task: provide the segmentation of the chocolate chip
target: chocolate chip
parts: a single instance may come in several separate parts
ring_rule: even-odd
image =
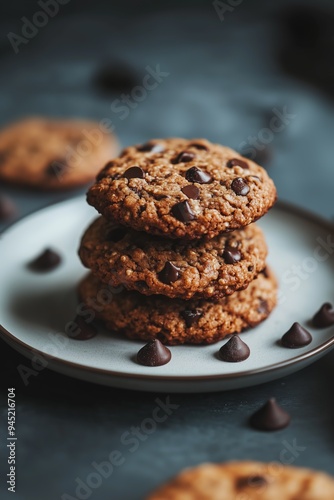
[[[16,207],[13,202],[9,198],[4,196],[0,196],[0,221],[4,221],[10,219],[16,215],[17,211]]]
[[[268,314],[269,310],[268,303],[266,300],[260,299],[259,304],[257,310],[258,313],[261,314]]]
[[[267,431],[273,431],[285,428],[289,425],[291,418],[289,414],[279,406],[274,398],[272,398],[267,401],[267,403],[252,415],[249,421],[250,425],[254,428],[258,430]]]
[[[312,322],[313,326],[317,328],[325,328],[330,326],[334,324],[334,311],[333,306],[329,303],[324,303],[313,317]]]
[[[192,143],[188,146],[190,147],[197,148],[195,149],[202,150],[206,150],[206,152],[209,148],[205,145],[200,143]]]
[[[194,166],[195,167],[192,167],[186,172],[185,177],[189,182],[196,182],[202,184],[211,183],[212,179],[211,175]]]
[[[237,249],[227,245],[224,250],[223,255],[222,254],[224,261],[228,264],[233,264],[241,260],[241,252]]]
[[[185,200],[185,201],[177,203],[172,207],[171,211],[174,217],[178,219],[180,221],[185,223],[193,220],[196,218],[187,200]]]
[[[67,324],[66,330],[67,336],[75,340],[89,340],[97,335],[97,329],[91,324],[85,321],[82,316],[77,315],[74,320],[73,323]]]
[[[43,272],[50,271],[57,267],[61,262],[61,257],[57,253],[50,249],[46,249],[46,250],[42,252],[39,256],[28,264],[28,266],[31,270],[39,272]]]
[[[248,476],[239,478],[237,481],[237,488],[239,489],[243,489],[248,487],[253,488],[260,488],[267,485],[268,483],[265,477],[264,477],[260,475],[254,475],[252,476]]]
[[[248,266],[247,270],[248,268],[248,272],[253,272],[254,270],[254,266],[250,265],[251,266]]]
[[[270,277],[269,272],[267,267],[266,267],[260,272],[267,278],[269,278]]]
[[[158,273],[158,277],[161,282],[165,284],[170,284],[176,281],[180,278],[180,271],[175,265],[168,261],[165,265],[163,269]]]
[[[248,163],[245,161],[241,159],[234,158],[229,160],[226,165],[229,168],[233,168],[234,166],[238,166],[244,169],[248,169],[249,167]]]
[[[123,239],[127,233],[128,232],[126,228],[122,227],[118,227],[113,229],[107,234],[107,241],[111,241],[115,243]]]
[[[132,91],[134,87],[138,85],[138,80],[137,76],[133,70],[128,66],[124,63],[118,62],[109,63],[102,67],[97,73],[94,79],[94,83],[101,91],[105,93],[116,92],[128,92]]]
[[[59,179],[61,179],[62,176],[67,173],[69,169],[69,165],[65,159],[58,159],[60,160],[55,160],[46,165],[44,172],[49,177],[55,177]]]
[[[145,173],[142,168],[141,168],[138,166],[134,166],[129,168],[124,172],[123,176],[128,179],[137,178],[141,178],[142,180],[145,176]]]
[[[250,354],[250,350],[247,344],[242,341],[238,335],[233,335],[229,341],[220,348],[219,352],[219,356],[221,360],[228,362],[240,362],[246,360]]]
[[[194,185],[186,185],[188,186],[184,186],[181,190],[188,198],[193,199],[198,199],[199,197],[200,191],[198,187]]]
[[[179,163],[183,162],[186,163],[192,161],[195,157],[196,156],[194,153],[186,151],[184,151],[180,153],[173,162],[174,163]]]
[[[239,178],[234,179],[231,185],[231,189],[238,195],[240,195],[244,196],[248,194],[250,190],[249,186],[248,185],[243,178],[239,177]]]
[[[190,328],[202,315],[202,310],[198,308],[194,308],[196,309],[188,310],[184,310],[181,314],[181,315],[184,319],[187,327]]]
[[[145,144],[138,146],[137,149],[138,151],[143,152],[159,153],[164,151],[165,149],[163,145],[156,143],[145,143]]]
[[[158,340],[154,339],[148,343],[138,351],[137,356],[137,362],[142,365],[147,366],[159,366],[167,364],[171,359],[171,351]]]
[[[305,346],[311,343],[312,337],[310,333],[298,323],[296,321],[287,332],[283,336],[281,340],[281,345],[287,348],[300,348]]]

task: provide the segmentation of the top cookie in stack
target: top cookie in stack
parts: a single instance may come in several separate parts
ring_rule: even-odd
[[[97,181],[88,192],[88,203],[92,205],[106,218],[112,220],[136,230],[171,238],[197,239],[205,236],[212,238],[223,232],[228,232],[248,225],[263,216],[272,206],[276,199],[276,188],[265,170],[250,160],[244,158],[231,149],[202,139],[189,140],[174,138],[173,139],[153,140],[144,145],[127,147],[119,157],[109,162],[97,177]]]

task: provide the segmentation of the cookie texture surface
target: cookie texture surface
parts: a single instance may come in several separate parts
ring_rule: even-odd
[[[137,230],[169,237],[195,239],[206,235],[211,238],[218,234],[243,227],[257,220],[271,208],[276,199],[276,190],[272,180],[268,176],[265,170],[252,161],[241,156],[232,149],[201,139],[157,139],[143,145],[132,146],[124,150],[121,156],[109,162],[98,176],[96,182],[88,192],[88,203],[92,205],[105,217]]]
[[[256,325],[267,318],[276,304],[277,287],[275,279],[272,273],[267,270],[261,274],[249,285],[247,289],[224,298],[218,302],[191,299],[186,301],[181,299],[171,299],[158,294],[147,297],[137,292],[122,291],[122,287],[116,288],[101,282],[91,273],[79,284],[79,299],[95,311],[97,318],[101,319],[109,330],[122,333],[130,338],[146,341],[154,339],[158,339],[165,344],[172,345],[187,343],[198,344],[202,343],[209,344],[216,342],[228,335]]]
[[[262,230],[254,224],[228,234],[224,233],[209,240],[175,240],[163,238],[128,229],[108,221],[101,216],[87,230],[83,237],[79,251],[83,264],[90,269],[103,281],[116,286],[122,285],[127,289],[136,290],[145,295],[162,294],[172,298],[188,299],[195,297],[217,299],[247,287],[250,282],[264,269],[267,252],[267,248]]]
[[[85,184],[93,180],[97,173],[107,161],[118,153],[118,144],[115,137],[102,128],[99,123],[82,120],[55,120],[40,118],[29,118],[3,128],[0,132],[0,180],[25,186],[48,190],[59,190],[71,188]]]
[[[312,470],[283,465],[279,463],[244,462],[230,462],[223,464],[204,464],[192,469],[186,469],[169,483],[165,485],[149,496],[146,500],[263,500],[332,500],[334,496],[334,478],[323,473]]]

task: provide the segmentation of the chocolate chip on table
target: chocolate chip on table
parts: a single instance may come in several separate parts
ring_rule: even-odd
[[[324,303],[312,318],[312,325],[317,328],[325,328],[334,325],[334,309],[331,303]]]
[[[180,278],[180,271],[175,265],[168,261],[167,261],[163,269],[158,273],[158,277],[161,282],[165,284],[170,284],[176,281]]]
[[[124,63],[119,62],[109,63],[104,65],[97,73],[94,79],[94,83],[99,89],[105,93],[110,92],[128,92],[132,90],[137,86],[139,81],[137,76],[130,66]]]
[[[129,168],[124,172],[123,177],[124,177],[128,179],[137,178],[143,179],[145,177],[145,173],[141,167],[137,166],[134,166]]]
[[[196,218],[187,200],[178,203],[173,206],[171,211],[174,217],[178,219],[180,221],[185,223],[193,220]]]
[[[142,365],[147,366],[161,366],[167,364],[171,359],[171,351],[158,340],[154,339],[148,343],[138,351],[137,356],[137,362]]]
[[[241,340],[238,335],[233,335],[228,342],[221,347],[219,351],[219,356],[221,360],[228,362],[240,362],[246,360],[250,355],[250,350],[247,344]]]
[[[282,346],[288,348],[300,348],[306,346],[311,343],[312,337],[310,333],[297,322],[295,322],[287,332],[282,336],[281,343]]]
[[[241,159],[233,158],[235,159],[230,159],[227,163],[227,167],[229,168],[233,168],[234,166],[238,166],[244,169],[248,169],[249,167],[247,162]]]
[[[238,195],[245,196],[249,193],[250,189],[248,185],[244,179],[240,177],[239,177],[235,179],[234,179],[231,184],[231,189]]]
[[[97,335],[97,329],[90,323],[86,322],[82,316],[77,315],[74,320],[66,325],[66,332],[69,337],[76,340],[88,340],[92,338]]]
[[[212,176],[195,166],[193,167],[192,167],[186,172],[185,177],[189,182],[194,182],[202,184],[210,183],[212,180]]]
[[[188,198],[193,199],[198,199],[200,194],[200,191],[198,187],[192,184],[191,185],[187,185],[182,188],[181,190]]]
[[[39,272],[45,272],[50,271],[54,269],[60,265],[61,261],[61,257],[54,251],[50,249],[46,249],[36,258],[27,265],[31,270]]]
[[[263,476],[259,475],[253,475],[251,476],[242,477],[238,479],[237,480],[237,488],[239,489],[243,489],[248,487],[253,488],[260,488],[267,485],[268,483],[267,479]]]
[[[289,425],[291,418],[289,414],[277,404],[275,398],[272,398],[267,401],[263,407],[262,407],[251,416],[249,422],[252,427],[258,430],[265,431],[274,431],[285,428]]]
[[[223,253],[223,257],[224,261],[228,264],[233,264],[241,260],[241,254],[239,250],[230,246],[226,245]]]
[[[107,241],[111,241],[115,243],[123,239],[127,233],[128,232],[126,228],[122,227],[118,227],[116,228],[111,230],[107,235]]]
[[[189,328],[202,316],[203,312],[201,309],[197,308],[190,310],[188,309],[184,310],[181,314],[185,321],[187,327]]]
[[[143,152],[147,152],[156,153],[163,152],[165,148],[164,147],[162,144],[156,143],[147,143],[137,146],[137,151]]]
[[[5,196],[0,195],[0,221],[5,221],[12,218],[17,214],[17,210],[15,205],[13,201],[7,197]]]
[[[194,153],[186,151],[184,151],[180,153],[173,162],[175,164],[183,162],[186,163],[192,161],[196,156]]]

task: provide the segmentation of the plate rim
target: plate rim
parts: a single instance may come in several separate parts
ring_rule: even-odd
[[[174,381],[187,382],[194,381],[231,380],[246,377],[253,377],[267,373],[272,373],[283,368],[288,368],[300,362],[305,361],[314,356],[323,354],[332,347],[334,347],[334,336],[313,349],[288,360],[275,363],[263,368],[253,369],[241,372],[210,375],[180,376],[152,374],[133,374],[99,368],[95,368],[50,355],[32,347],[19,339],[0,323],[0,338],[5,341],[8,345],[20,353],[24,352],[27,357],[31,359],[31,355],[35,356],[39,356],[46,359],[50,365],[50,369],[56,365],[62,366],[82,372],[89,372],[99,375],[103,375],[115,378],[141,380],[152,380],[153,377],[159,382]],[[303,208],[286,201],[278,201],[275,206],[280,210],[297,215],[298,217],[305,218],[329,230],[334,232],[334,224],[328,220]],[[47,204],[22,216],[11,223],[0,232],[0,238],[4,235],[12,228],[25,219],[46,209],[55,207],[64,203],[77,201],[81,199],[83,195],[79,195],[72,198],[59,200]]]
[[[272,364],[268,367],[227,374],[210,375],[182,376],[177,375],[173,376],[169,375],[132,374],[92,367],[69,361],[48,354],[33,348],[13,335],[0,324],[0,336],[8,345],[12,346],[19,345],[25,353],[29,353],[28,359],[32,357],[29,355],[38,356],[46,359],[50,365],[54,364],[65,365],[65,367],[74,369],[85,372],[89,371],[99,375],[105,375],[125,379],[152,380],[152,376],[157,382],[174,381],[199,381],[222,380],[238,379],[244,377],[252,377],[267,373],[272,373],[282,368],[287,368],[295,364],[322,353],[334,346],[334,336],[317,347],[307,352],[294,357],[289,360]]]

